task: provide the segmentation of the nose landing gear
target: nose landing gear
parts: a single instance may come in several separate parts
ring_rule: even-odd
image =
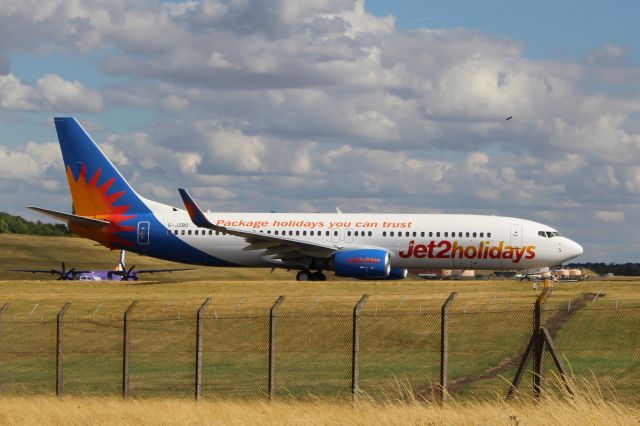
[[[307,270],[300,270],[296,276],[296,280],[299,281],[326,281],[326,277],[321,271],[311,272]]]

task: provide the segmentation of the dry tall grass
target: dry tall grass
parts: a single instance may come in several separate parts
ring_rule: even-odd
[[[629,406],[616,402],[607,402],[594,395],[582,395],[572,399],[548,399],[538,404],[531,401],[505,402],[451,402],[444,406],[414,402],[394,402],[378,403],[367,401],[355,403],[319,400],[267,402],[263,400],[223,400],[194,402],[188,400],[166,399],[133,400],[125,401],[115,398],[84,398],[80,397],[57,399],[53,397],[5,397],[0,399],[0,424],[77,425],[150,424],[157,425],[187,425],[210,424],[239,425],[364,425],[408,424],[415,425],[540,425],[558,424],[565,425],[618,425],[639,424],[640,410],[637,406]]]

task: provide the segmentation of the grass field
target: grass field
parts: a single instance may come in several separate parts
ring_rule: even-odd
[[[640,409],[614,402],[607,402],[598,396],[588,393],[573,399],[550,399],[538,404],[530,402],[507,403],[495,401],[461,403],[453,402],[443,406],[435,404],[422,404],[415,401],[405,402],[390,401],[382,403],[362,402],[354,406],[348,403],[322,400],[269,402],[259,401],[220,400],[195,402],[171,399],[154,399],[125,401],[115,398],[75,397],[60,400],[52,397],[0,397],[0,423],[7,425],[102,425],[123,424],[188,425],[211,424],[238,425],[313,425],[317,424],[334,425],[382,425],[397,424],[430,425],[468,424],[481,425],[622,425],[637,424],[640,418]]]
[[[279,396],[342,398],[349,391],[351,366],[351,310],[363,293],[371,295],[361,314],[361,389],[378,400],[398,393],[398,381],[406,384],[414,393],[428,393],[439,374],[439,307],[452,291],[459,292],[450,317],[450,378],[454,392],[460,397],[489,398],[506,390],[506,380],[513,377],[516,361],[530,334],[532,305],[539,292],[517,281],[455,281],[439,282],[419,280],[367,282],[357,280],[297,283],[292,272],[255,269],[199,268],[195,271],[159,276],[153,282],[67,282],[51,280],[19,280],[13,275],[0,282],[0,303],[12,303],[3,318],[1,385],[5,393],[53,393],[55,376],[55,315],[65,302],[72,303],[64,319],[64,357],[65,393],[72,394],[117,395],[120,391],[123,312],[133,300],[138,300],[132,319],[131,391],[133,396],[193,396],[194,313],[207,296],[213,298],[204,323],[204,359],[203,392],[206,397],[265,396],[267,376],[268,309],[279,295],[287,295],[278,315],[277,342],[277,387]],[[640,377],[640,294],[637,280],[609,280],[558,284],[548,304],[548,318],[568,310],[557,331],[556,344],[578,377],[597,377],[605,389],[611,385],[622,399],[636,399]],[[2,234],[0,238],[0,267],[52,267],[61,259],[80,268],[113,266],[118,255],[78,238],[28,237]],[[144,267],[165,267],[169,263],[132,255],[127,262]],[[587,297],[583,308],[575,310],[576,300]]]

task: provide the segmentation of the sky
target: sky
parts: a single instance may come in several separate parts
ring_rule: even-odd
[[[36,205],[68,212],[71,204],[52,118],[57,115],[75,115],[136,189],[148,198],[180,207],[177,187],[187,187],[203,207],[215,211],[335,211],[336,205],[344,212],[471,213],[521,217],[545,223],[585,246],[580,261],[631,262],[640,261],[640,34],[634,27],[640,4],[633,1],[512,2],[503,0],[399,1],[305,0],[117,1],[52,0],[44,2],[0,0],[0,210],[42,220],[23,206]]]

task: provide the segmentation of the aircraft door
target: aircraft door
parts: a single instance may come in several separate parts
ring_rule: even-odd
[[[512,224],[511,227],[510,242],[512,247],[521,247],[522,245],[522,225],[518,224]]]
[[[138,222],[137,231],[137,243],[140,245],[148,245],[149,243],[150,222],[146,221],[140,221],[142,222]]]

